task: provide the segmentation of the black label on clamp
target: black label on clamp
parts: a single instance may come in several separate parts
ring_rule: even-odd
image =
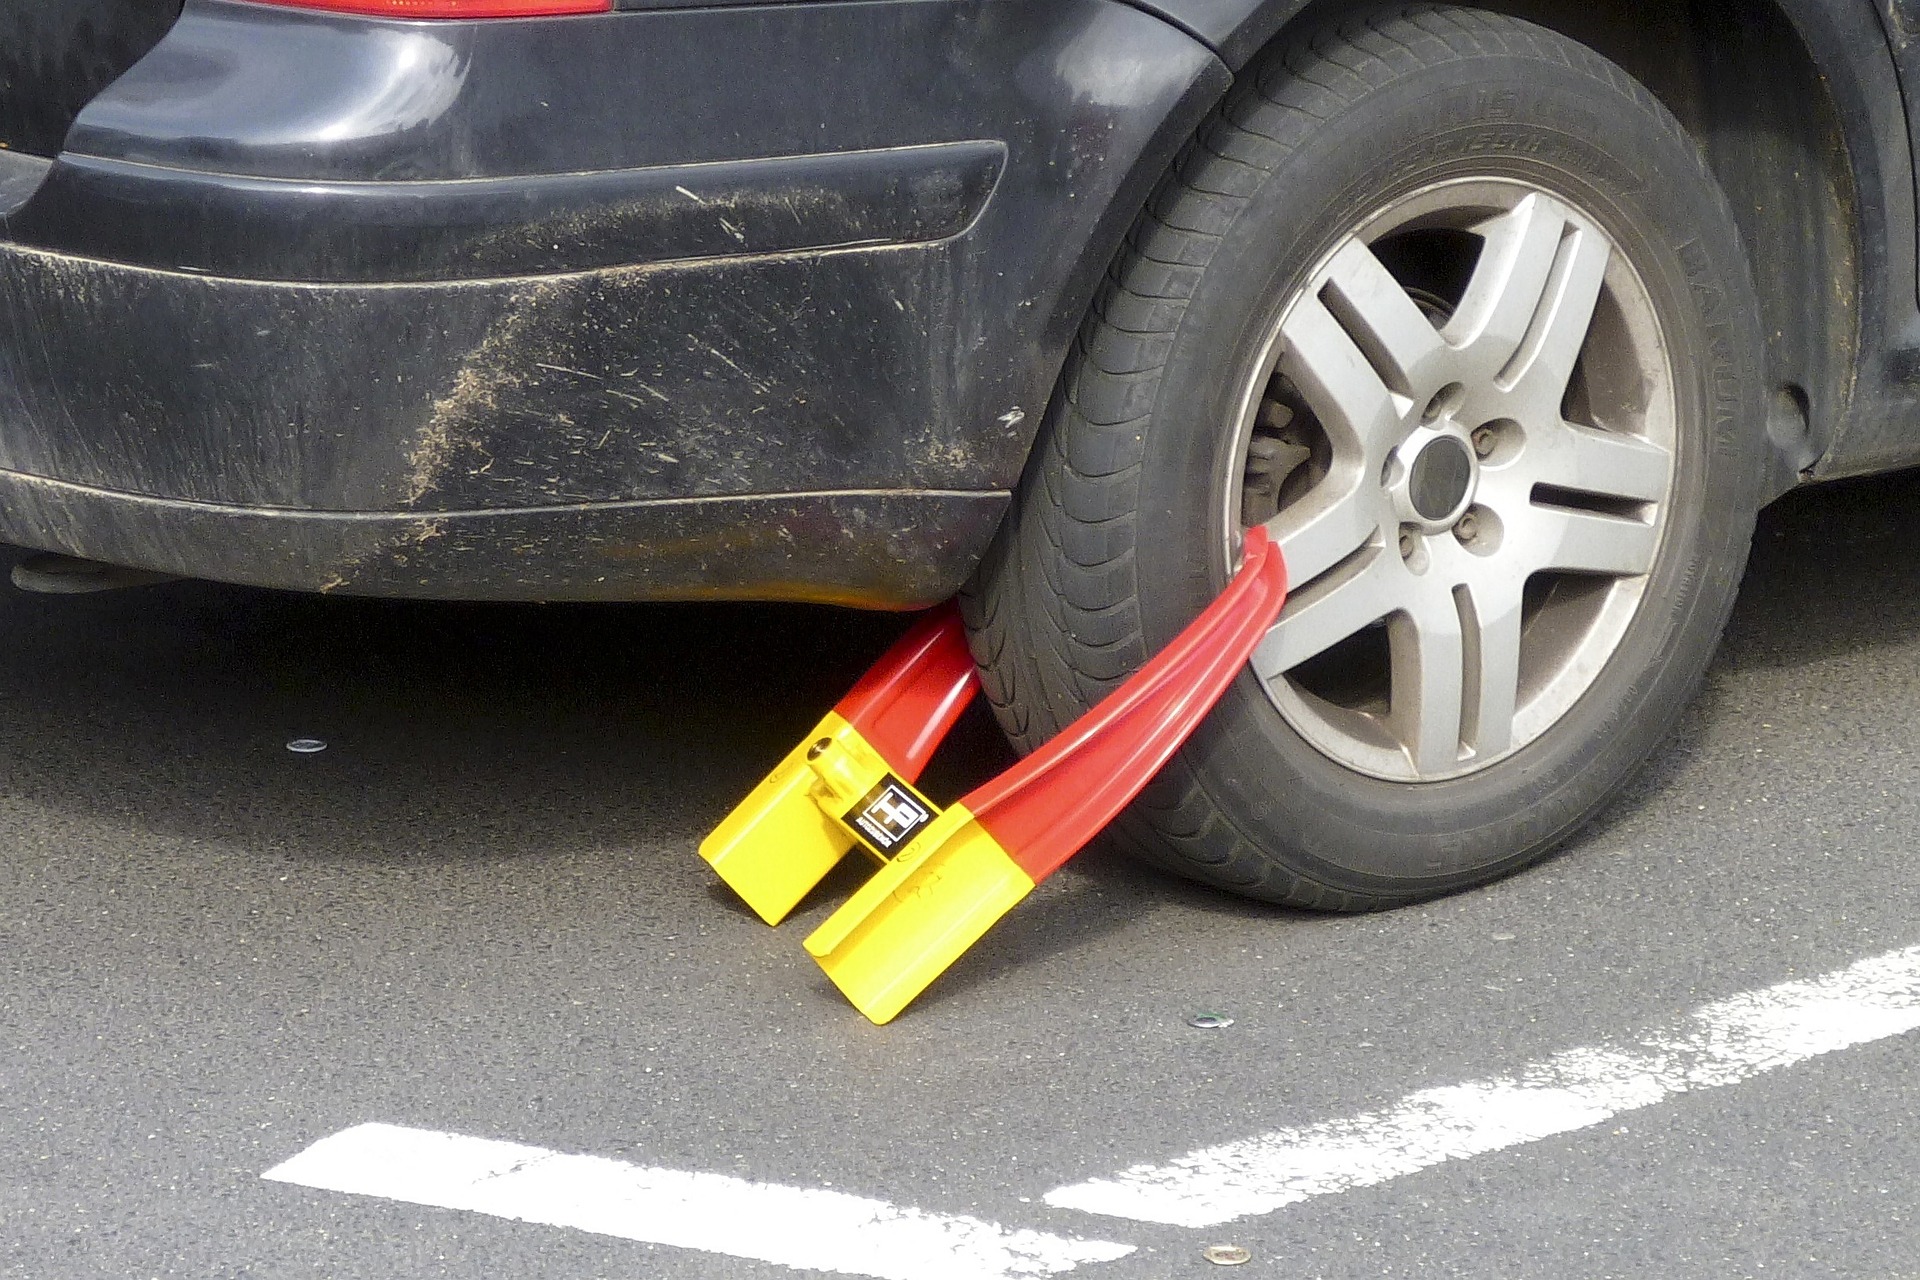
[[[844,823],[875,851],[888,856],[906,844],[935,817],[936,811],[897,777],[887,774],[843,818]]]

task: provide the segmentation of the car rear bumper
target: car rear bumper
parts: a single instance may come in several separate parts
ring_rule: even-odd
[[[894,2],[664,10],[531,22],[385,23],[215,0],[193,0],[165,41],[84,111],[40,187],[0,227],[0,539],[141,567],[281,587],[438,596],[540,598],[774,597],[911,607],[950,595],[992,538],[1072,332],[1130,206],[1225,75],[1191,39],[1112,0],[1070,0],[1039,19],[1017,2],[984,24],[973,5]],[[881,70],[855,86],[834,68],[852,58]]]
[[[768,598],[916,608],[951,595],[985,547],[1007,502],[1007,491],[914,458],[956,453],[906,429],[825,446],[805,425],[909,421],[925,384],[906,370],[882,381],[840,352],[796,337],[775,352],[737,332],[738,302],[878,284],[878,273],[852,256],[758,256],[481,281],[324,285],[203,277],[14,246],[0,251],[0,540],[122,564],[263,586],[382,595],[533,599]],[[635,321],[666,310],[684,318],[665,327]]]

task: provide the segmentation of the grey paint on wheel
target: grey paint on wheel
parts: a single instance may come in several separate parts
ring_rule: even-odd
[[[1285,307],[1247,392],[1233,468],[1242,476],[1262,406],[1273,398],[1299,407],[1288,425],[1324,459],[1264,523],[1286,554],[1294,598],[1251,662],[1277,708],[1295,730],[1340,764],[1386,780],[1427,781],[1466,774],[1502,759],[1547,730],[1594,681],[1634,616],[1659,547],[1674,470],[1674,407],[1668,356],[1645,285],[1603,229],[1563,199],[1516,180],[1488,178],[1439,183],[1383,209],[1342,240]],[[1415,278],[1425,273],[1460,281],[1454,298]],[[1240,528],[1241,488],[1229,483],[1231,529]],[[1373,246],[1416,265],[1396,276]],[[1268,469],[1256,468],[1248,483],[1268,484]],[[1384,643],[1368,643],[1367,630],[1384,629]]]

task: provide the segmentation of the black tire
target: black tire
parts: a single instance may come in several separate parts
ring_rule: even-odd
[[[1474,773],[1439,781],[1383,781],[1329,757],[1293,728],[1252,673],[1244,674],[1196,735],[1114,828],[1120,844],[1174,871],[1249,897],[1331,910],[1381,909],[1482,883],[1536,860],[1593,814],[1655,750],[1697,689],[1735,598],[1759,500],[1764,436],[1757,305],[1735,222],[1695,144],[1641,85],[1596,53],[1525,21],[1452,7],[1403,7],[1346,19],[1261,57],[1184,153],[1132,231],[1081,331],[1007,522],[963,600],[979,665],[1001,724],[1019,749],[1031,750],[1091,706],[1168,641],[1223,585],[1220,458],[1238,410],[1234,394],[1285,303],[1343,234],[1395,195],[1453,174],[1491,175],[1546,190],[1603,227],[1640,278],[1669,350],[1676,436],[1663,538],[1638,609],[1592,685],[1536,739]]]

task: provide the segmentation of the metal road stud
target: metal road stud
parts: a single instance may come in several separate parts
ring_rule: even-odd
[[[856,1007],[875,1023],[887,1023],[1040,882],[1080,850],[1131,801],[1205,718],[1276,619],[1287,595],[1284,562],[1263,529],[1246,535],[1242,567],[1225,592],[1142,669],[1039,751],[943,811],[913,789],[897,758],[874,749],[871,733],[848,735],[829,717],[815,741],[802,745],[704,845],[702,851],[770,922],[782,915],[857,841],[881,863],[880,870],[806,940],[807,949]],[[806,859],[805,867],[792,873],[774,865],[782,856]],[[950,727],[957,708],[940,725],[932,743]],[[771,915],[748,891],[780,910]],[[777,797],[755,803],[769,787]]]
[[[930,614],[903,636],[792,752],[703,841],[699,853],[765,922],[777,925],[862,837],[847,819],[891,795],[932,810],[910,787],[977,690],[977,679],[957,610],[950,606]],[[887,847],[868,842],[866,847],[882,855]]]

